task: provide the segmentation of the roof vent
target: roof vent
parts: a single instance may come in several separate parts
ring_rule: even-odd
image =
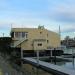
[[[44,25],[42,26],[41,27],[39,24],[38,29],[44,29]]]

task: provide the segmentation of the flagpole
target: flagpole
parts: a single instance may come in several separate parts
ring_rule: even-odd
[[[60,47],[61,45],[61,35],[60,24],[59,27],[59,31],[60,43]]]

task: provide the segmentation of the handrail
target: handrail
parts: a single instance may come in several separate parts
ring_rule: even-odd
[[[14,43],[12,47],[15,47],[22,43],[24,41],[28,39],[25,37],[26,38],[22,38],[15,42]]]

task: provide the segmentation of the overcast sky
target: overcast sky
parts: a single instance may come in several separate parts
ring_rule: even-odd
[[[68,35],[71,35],[69,36],[74,37],[75,35],[75,0],[0,0],[0,36],[2,36],[2,33],[5,33],[5,36],[9,36],[9,34],[11,27],[11,23],[12,25],[12,27],[38,27],[39,23],[40,25],[44,25],[45,28],[53,31],[58,32],[59,28],[59,24],[60,25],[61,31],[61,36],[62,38]]]

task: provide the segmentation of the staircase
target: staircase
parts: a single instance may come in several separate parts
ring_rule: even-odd
[[[12,46],[12,47],[16,47],[17,46],[23,42],[27,40],[27,38],[25,37],[23,38],[22,38],[15,42],[14,43]]]

